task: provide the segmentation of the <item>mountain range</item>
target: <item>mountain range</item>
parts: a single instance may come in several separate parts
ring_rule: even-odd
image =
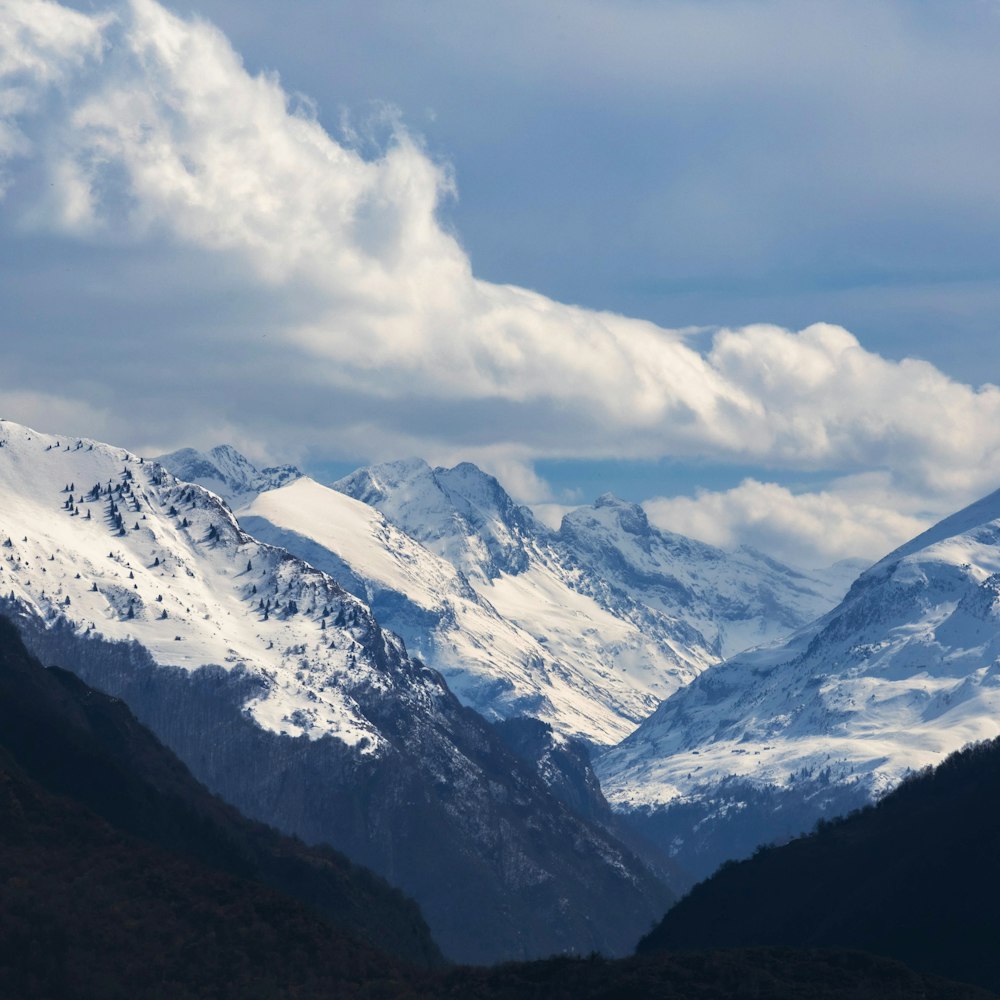
[[[653,527],[640,507],[608,495],[567,515],[558,532],[548,530],[527,508],[518,506],[495,479],[467,462],[448,470],[414,459],[361,469],[327,488],[303,475],[287,485],[248,492],[246,482],[267,483],[268,477],[224,446],[205,454],[184,450],[158,459],[181,479],[199,483],[234,500],[241,525],[254,536],[280,546],[325,570],[371,607],[381,624],[403,637],[410,651],[442,672],[460,700],[492,720],[529,715],[601,749],[619,743],[663,700],[729,651],[791,631],[830,607],[848,584],[843,566],[823,576],[804,574],[745,548],[731,553]]]
[[[221,498],[200,486],[180,482],[161,465],[99,442],[51,436],[5,421],[0,424],[0,602],[36,655],[50,663],[69,663],[87,683],[122,699],[188,766],[196,778],[248,815],[312,842],[330,843],[417,898],[445,954],[473,962],[595,949],[621,955],[669,902],[672,892],[608,830],[573,813],[479,715],[461,706],[438,673],[408,655],[401,639],[380,627],[367,607],[322,571],[245,533]]]
[[[806,574],[746,548],[729,553],[654,527],[640,507],[608,495],[568,513],[555,531],[516,504],[495,479],[468,463],[445,470],[414,459],[364,468],[327,488],[288,466],[259,470],[229,446],[146,459],[95,441],[50,436],[4,421],[0,425],[0,604],[37,656],[70,665],[85,681],[125,701],[210,789],[249,815],[313,843],[328,842],[416,898],[446,956],[476,963],[562,952],[623,954],[682,890],[723,863],[878,799],[911,774],[972,741],[997,736],[1000,493],[984,498],[882,559],[846,587],[847,566]]]
[[[567,514],[557,532],[544,528],[491,478],[468,463],[446,470],[413,459],[359,470],[333,486],[383,516],[360,511],[376,543],[359,549],[344,503],[304,477],[289,487],[265,490],[245,505],[254,530],[337,572],[382,612],[379,616],[443,673],[461,699],[492,719],[532,715],[589,743],[603,793],[626,823],[669,853],[692,878],[702,878],[728,858],[746,856],[759,844],[792,837],[829,818],[875,800],[910,774],[970,742],[1000,733],[995,698],[999,496],[987,497],[929,530],[847,582],[861,567],[847,563],[824,573],[800,573],[747,549],[727,552],[654,528],[639,506],[607,496]],[[407,564],[414,568],[431,551],[453,569],[455,585],[536,643],[535,649],[498,640],[499,631],[443,614],[431,629],[401,611],[416,586],[375,569],[389,533],[422,547]],[[296,486],[316,499],[307,514],[292,494]],[[439,642],[447,619],[452,642]]]

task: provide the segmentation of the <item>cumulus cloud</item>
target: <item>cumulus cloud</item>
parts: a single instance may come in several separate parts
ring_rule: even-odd
[[[451,173],[400,127],[374,158],[323,129],[304,102],[292,102],[276,76],[249,74],[225,37],[205,21],[180,19],[152,0],[136,0],[97,15],[83,15],[46,0],[5,0],[0,7],[5,53],[0,68],[8,126],[12,179],[4,210],[8,241],[27,228],[45,253],[12,266],[3,289],[12,304],[2,329],[11,356],[0,390],[39,394],[57,384],[87,407],[119,413],[114,438],[136,445],[214,444],[225,428],[281,459],[296,450],[323,457],[468,456],[507,477],[525,499],[551,500],[530,467],[537,457],[709,457],[788,469],[881,470],[894,500],[918,494],[943,506],[992,486],[1000,447],[1000,389],[959,384],[925,362],[883,360],[841,327],[819,324],[797,332],[764,325],[720,331],[710,339],[627,317],[565,305],[526,289],[478,280],[457,237],[439,223],[439,205],[455,191]],[[875,537],[907,530],[920,520],[854,504],[840,492],[798,497],[776,486],[749,481],[730,493],[651,502],[657,516],[719,541],[738,537],[820,539],[831,555],[877,548]],[[57,282],[58,295],[40,306],[31,283]],[[835,518],[843,535],[819,528]],[[65,277],[79,264],[84,281]]]

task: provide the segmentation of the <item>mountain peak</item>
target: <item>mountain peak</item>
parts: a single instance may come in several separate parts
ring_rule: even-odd
[[[649,535],[651,530],[646,513],[640,505],[633,502],[623,500],[612,493],[606,492],[596,499],[591,510],[599,512],[607,512],[615,517],[622,530],[631,535],[644,536]],[[566,517],[572,517],[575,511]]]
[[[890,553],[877,563],[872,569],[891,566],[906,557],[929,548],[939,543],[968,533],[979,527],[1000,520],[1000,489],[977,500],[953,514],[945,518]]]
[[[526,515],[494,476],[487,473],[471,462],[462,462],[451,468],[438,467],[434,471],[434,476],[456,507],[467,514],[474,509],[480,518],[498,518],[512,527],[515,521],[520,525]]]
[[[259,469],[231,444],[220,444],[205,453],[192,448],[184,448],[158,457],[156,461],[182,481],[198,484],[214,492],[235,508],[250,502],[259,493],[286,485],[302,476],[301,472],[291,464]]]
[[[417,457],[410,457],[360,468],[330,485],[333,489],[373,506],[402,490],[412,489],[416,483],[433,479],[433,471],[426,461]]]
[[[608,507],[618,507],[628,504],[613,493],[609,491],[602,494],[595,500],[593,505],[595,508]]]
[[[333,488],[378,509],[389,521],[467,574],[492,580],[502,572],[517,573],[523,570],[528,560],[524,552],[525,541],[537,528],[531,514],[516,504],[496,479],[468,461],[451,468],[439,467],[432,469],[423,459],[407,459],[363,468],[333,484]]]
[[[432,468],[422,457],[411,456],[400,459],[389,461],[370,466],[361,471],[367,471],[373,478],[384,479],[388,482],[394,484],[423,478],[433,474]]]

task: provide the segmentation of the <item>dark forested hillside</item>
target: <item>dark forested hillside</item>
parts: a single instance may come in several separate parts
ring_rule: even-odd
[[[973,746],[952,756],[935,770],[910,779],[875,806],[821,827],[813,834],[779,847],[763,849],[747,861],[727,865],[681,900],[639,947],[645,953],[661,949],[770,945],[859,948],[899,958],[915,968],[1000,989],[1000,852],[1000,741]]]
[[[27,656],[12,626],[0,620],[0,997],[156,1000],[279,998],[512,1000],[516,998],[718,1000],[743,995],[782,1000],[897,1000],[918,996],[931,1000],[988,1000],[987,992],[915,973],[898,962],[860,954],[772,949],[651,955],[621,960],[563,958],[491,968],[432,968],[438,956],[412,903],[332,852],[314,851],[245,819],[204,792],[183,768],[118,702],[89,688],[71,674],[44,668]],[[371,942],[411,958],[410,963],[376,950]]]
[[[918,1000],[987,1000],[995,995],[981,989],[914,972],[897,961],[857,952],[779,949],[740,949],[658,954],[615,961],[576,959],[561,959],[497,967],[489,970],[458,970],[434,983],[429,995],[464,1000],[710,1000]]]
[[[379,948],[418,963],[436,963],[441,958],[415,903],[377,877],[330,849],[309,847],[248,820],[205,790],[178,759],[137,721],[124,703],[91,689],[74,675],[58,668],[44,669],[27,654],[13,625],[0,618],[0,744],[26,780],[33,780],[53,795],[66,796],[93,811],[121,833],[136,836],[198,864],[242,878],[255,880],[298,898],[328,920],[350,930],[352,936],[378,943]]]
[[[142,840],[119,833],[91,811],[69,799],[53,796],[22,772],[5,752],[0,755],[0,998],[98,998],[109,1000],[155,997],[173,1000],[198,997],[355,996],[359,984],[404,982],[411,977],[403,965],[329,924],[307,906],[257,883],[219,873]]]

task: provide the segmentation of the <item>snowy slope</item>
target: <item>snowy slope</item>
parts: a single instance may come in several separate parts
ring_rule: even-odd
[[[891,554],[860,576],[840,605],[784,642],[739,655],[709,670],[659,708],[634,734],[597,764],[607,796],[621,807],[652,806],[703,796],[732,776],[779,788],[855,787],[872,796],[898,783],[907,771],[934,764],[966,743],[1000,735],[1000,491],[949,518]]]
[[[518,507],[495,479],[467,462],[452,469],[434,469],[417,459],[364,468],[334,484],[335,489],[373,506],[396,526],[454,565],[468,580],[480,599],[536,642],[545,655],[529,663],[521,683],[534,689],[542,705],[555,687],[574,689],[584,712],[599,721],[610,707],[617,718],[613,731],[624,736],[662,700],[717,659],[705,638],[684,620],[646,606],[590,574],[558,545],[558,541],[526,508]],[[583,729],[558,713],[538,714],[558,729],[607,746],[612,731],[602,724]]]
[[[530,511],[515,504],[496,480],[468,462],[449,469],[433,469],[423,460],[413,458],[360,469],[334,484],[333,488],[378,509],[389,521],[451,563],[471,580],[487,583],[503,573],[518,573],[528,567],[528,549],[540,528]]]
[[[706,638],[713,653],[723,657],[788,634],[827,610],[842,597],[849,579],[842,584],[835,573],[806,575],[745,546],[731,552],[651,526],[641,506],[605,494],[590,507],[581,507],[564,516],[557,538],[563,548],[591,573],[647,606],[688,623]]]
[[[254,536],[285,548],[329,573],[372,608],[381,623],[403,637],[409,650],[443,673],[457,696],[489,718],[534,717],[599,746],[613,745],[629,734],[660,702],[725,652],[790,632],[835,602],[817,581],[745,549],[733,554],[651,527],[640,507],[608,496],[567,516],[559,533],[550,532],[510,499],[497,481],[467,462],[452,469],[434,469],[415,459],[359,470],[330,490],[304,477],[276,489],[267,489],[267,476],[225,445],[213,450],[214,465],[186,450],[167,457],[173,469],[234,500],[241,522]]]
[[[4,421],[0,426],[0,593],[20,602],[49,623],[68,622],[80,633],[142,643],[157,663],[191,669],[209,663],[252,672],[266,679],[266,690],[246,708],[264,729],[317,738],[328,735],[375,753],[382,740],[350,694],[354,688],[386,683],[371,663],[357,657],[358,644],[375,626],[366,608],[325,575],[244,534],[228,511],[203,490],[182,484],[160,466],[112,446],[74,438],[55,438]],[[339,616],[357,623],[357,631],[325,632],[322,620]],[[116,508],[125,528],[119,528],[111,512]],[[265,600],[274,611],[259,610]],[[299,613],[286,610],[291,600]]]
[[[623,738],[658,703],[659,697],[671,689],[652,667],[657,651],[652,644],[642,642],[635,627],[612,616],[591,599],[559,584],[534,566],[515,576],[503,573],[489,583],[480,575],[475,588],[454,566],[387,521],[378,510],[304,477],[281,489],[265,492],[237,513],[242,524],[256,536],[282,546],[333,574],[372,607],[379,621],[404,637],[409,650],[445,674],[450,687],[463,701],[492,719],[531,715],[593,743],[609,745]],[[539,637],[516,624],[518,619],[539,611],[539,600],[545,600],[545,634]],[[499,614],[491,599],[500,600],[507,614]]]

